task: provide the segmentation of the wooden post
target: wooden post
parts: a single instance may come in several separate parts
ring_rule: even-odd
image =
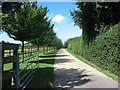
[[[16,88],[19,90],[20,88],[20,77],[19,70],[20,72],[19,67],[20,69],[19,64],[19,56],[18,59],[16,63]]]
[[[2,68],[2,87],[5,88],[9,88],[13,87],[16,88],[19,82],[19,80],[17,80],[17,79],[19,75],[19,62],[18,51],[19,45],[15,44],[5,43],[0,43],[0,46],[3,48],[1,49],[0,50],[3,50],[1,51],[2,53],[2,66],[1,64]],[[10,55],[6,57],[5,55],[4,57],[4,50],[11,50],[12,51],[13,49],[13,56],[11,53]],[[5,64],[9,64],[7,63],[13,63],[13,65],[12,69],[8,68],[7,69],[9,70],[5,70],[4,67]],[[14,81],[14,86],[12,86],[12,77]]]
[[[2,48],[2,44],[0,44],[0,90],[2,90],[2,76],[3,68],[2,65],[3,67],[2,62],[3,52]]]
[[[16,88],[19,89],[20,87],[20,82],[19,77],[20,79],[19,72],[19,61],[18,50],[14,50],[13,53],[13,55],[17,57],[16,60],[16,62],[13,62],[13,69],[16,73],[16,76],[12,77],[14,78],[14,83]]]

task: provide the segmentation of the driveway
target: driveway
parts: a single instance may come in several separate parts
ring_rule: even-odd
[[[118,82],[108,77],[94,68],[88,65],[76,58],[65,50],[66,49],[60,49],[57,54],[56,57],[55,63],[54,66],[54,72],[55,76],[53,84],[53,88],[58,88],[56,89],[61,88],[69,89],[78,88],[118,88]]]

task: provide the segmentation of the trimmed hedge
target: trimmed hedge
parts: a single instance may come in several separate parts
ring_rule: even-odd
[[[118,30],[118,24],[114,26],[109,28],[110,29],[106,29],[106,32],[99,35],[91,44],[87,45],[83,45],[83,43],[82,38],[78,37],[73,39],[73,40],[68,43],[68,49],[69,49],[75,53],[79,55],[81,55],[86,59],[97,65],[97,66],[101,68],[109,71],[117,75],[119,74],[119,70],[118,66],[120,62],[119,48],[120,44],[118,41],[119,41],[119,37],[120,37]]]
[[[76,54],[77,54],[81,55],[82,53],[82,44],[83,42],[82,37],[78,37],[74,38],[68,42],[68,49],[75,53]]]

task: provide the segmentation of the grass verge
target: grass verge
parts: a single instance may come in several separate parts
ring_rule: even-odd
[[[55,58],[57,51],[58,50],[54,50],[47,53],[43,54],[40,55],[39,62],[39,67],[36,72],[33,78],[29,84],[27,88],[39,88],[37,89],[42,88],[47,88],[48,89],[49,88],[50,90],[51,86],[54,76],[54,64]]]
[[[116,81],[118,81],[118,76],[112,73],[107,70],[104,70],[96,66],[96,65],[85,59],[81,56],[74,53],[68,49],[66,49],[68,52],[80,60],[93,67],[99,71],[103,73],[109,77],[115,80]]]

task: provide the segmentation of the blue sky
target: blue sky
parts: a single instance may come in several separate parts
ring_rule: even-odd
[[[73,22],[70,14],[70,10],[73,11],[76,7],[74,2],[38,2],[38,6],[42,5],[43,7],[47,6],[49,11],[47,15],[48,16],[52,19],[52,23],[56,24],[55,25],[54,30],[59,38],[64,42],[68,39],[74,37],[81,36],[82,34],[82,30],[80,30],[78,26],[74,26],[74,22]],[[15,41],[12,39],[8,37],[6,33],[2,33],[1,35],[0,33],[0,41],[5,40],[3,41],[7,41],[13,43],[19,43],[19,41]]]

